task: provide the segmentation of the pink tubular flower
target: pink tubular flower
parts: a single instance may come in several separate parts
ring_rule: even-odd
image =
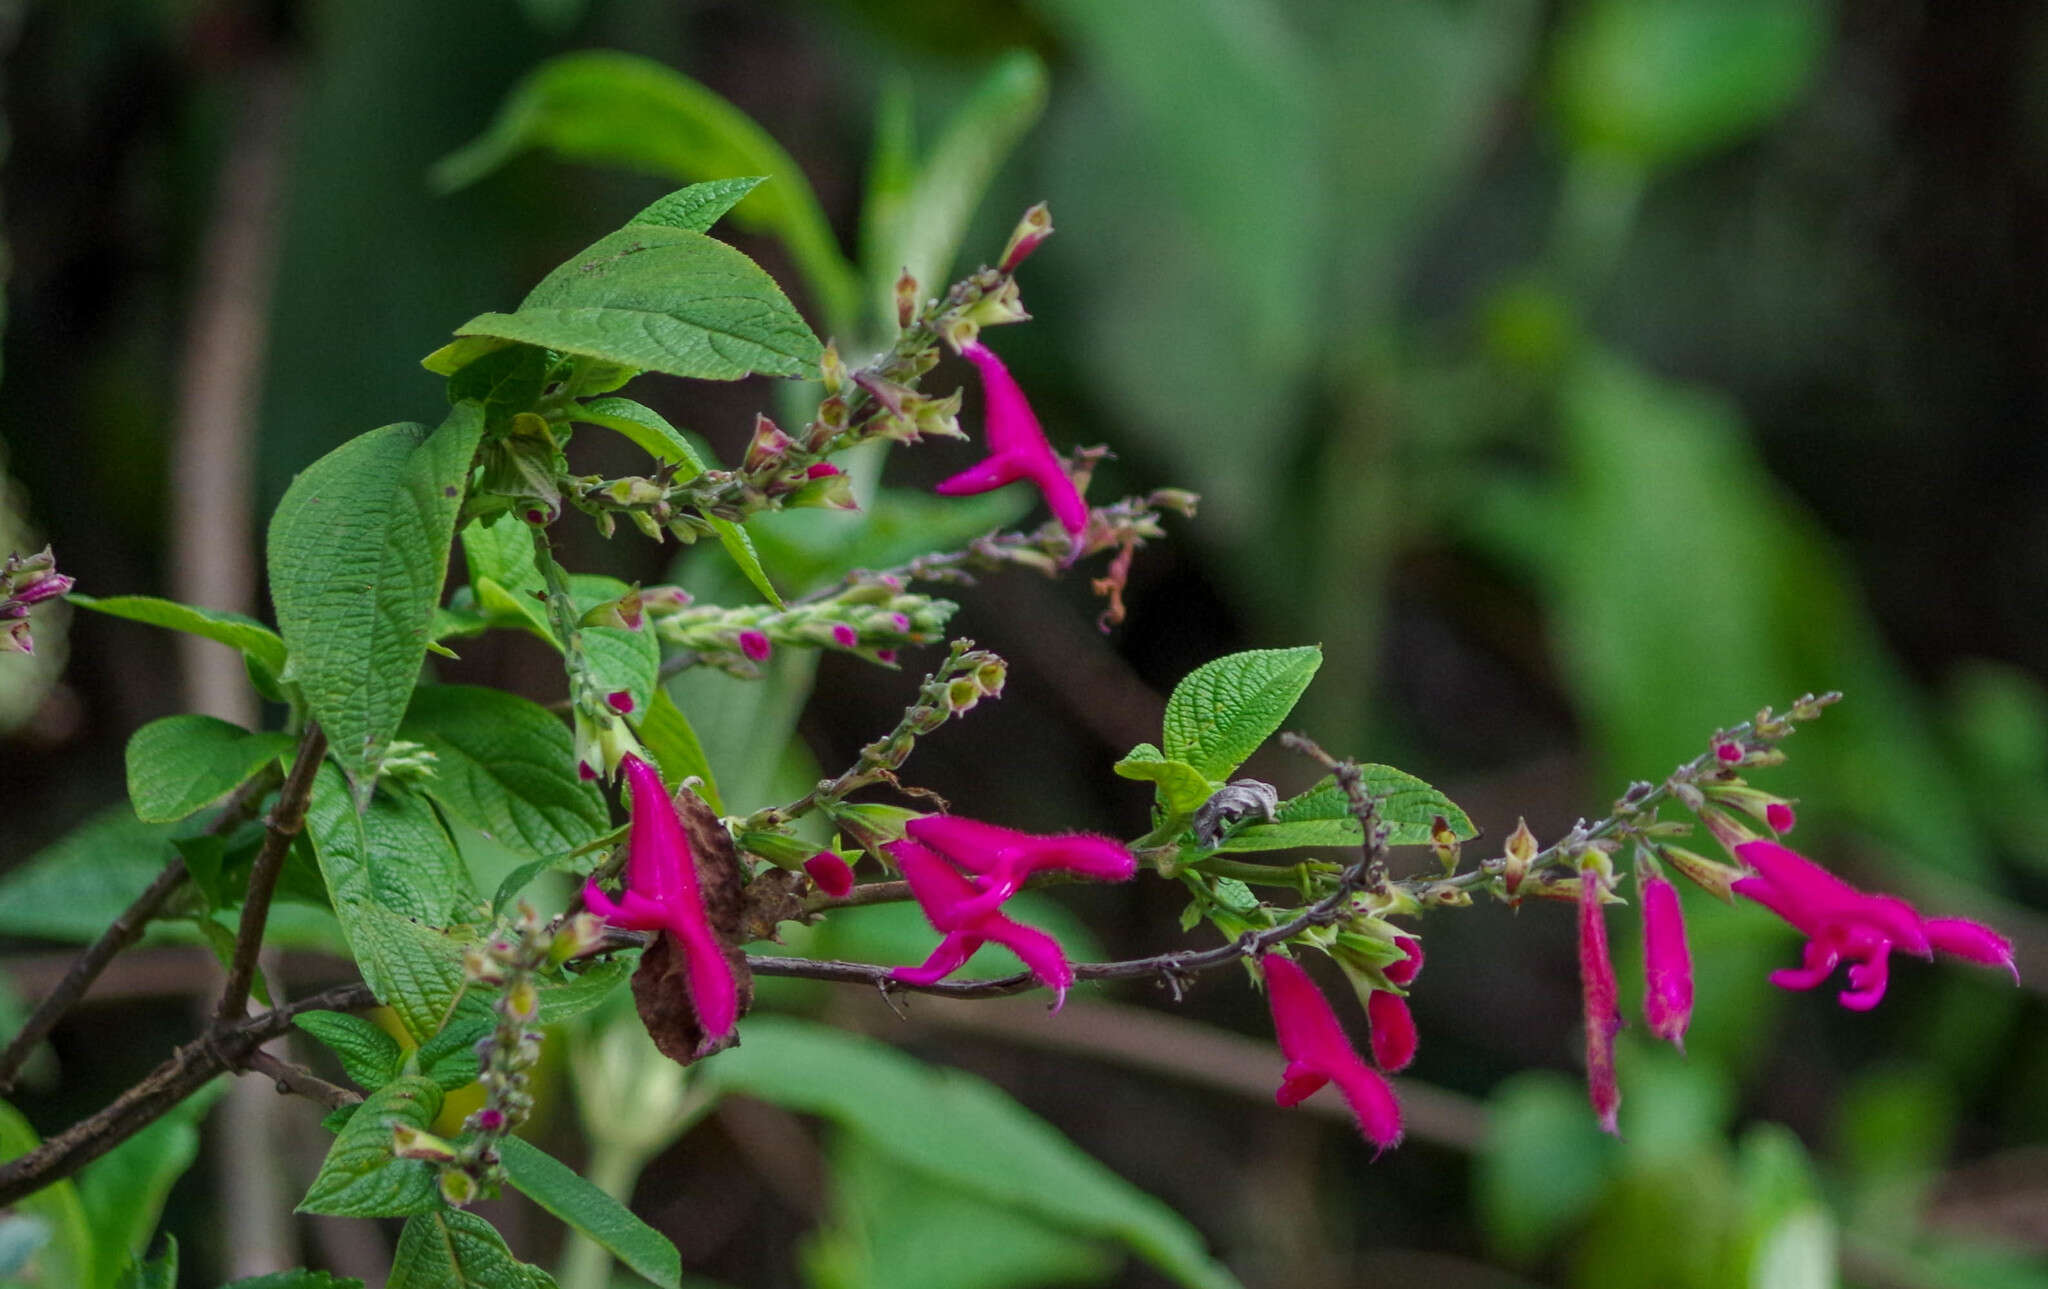
[[[1402,1137],[1401,1110],[1388,1083],[1359,1057],[1323,995],[1300,965],[1280,954],[1268,953],[1260,958],[1278,1044],[1288,1063],[1275,1099],[1282,1107],[1292,1107],[1327,1084],[1334,1081],[1355,1115],[1362,1135],[1380,1151],[1398,1144]]]
[[[910,984],[932,985],[962,966],[985,943],[995,942],[1011,950],[1040,981],[1057,992],[1056,1011],[1074,980],[1073,972],[1056,940],[1043,932],[1013,920],[992,908],[969,917],[963,911],[977,904],[982,892],[940,855],[911,839],[889,843],[885,848],[903,874],[919,904],[943,939],[923,965],[897,968],[893,977]]]
[[[991,454],[981,462],[939,483],[935,491],[948,496],[979,494],[1024,479],[1038,487],[1061,526],[1076,540],[1087,529],[1088,507],[1046,437],[1025,396],[998,357],[978,340],[962,345],[959,351],[977,366],[981,374],[987,406],[986,435]]]
[[[982,879],[976,897],[948,913],[968,921],[995,909],[1015,894],[1034,872],[1058,869],[1101,881],[1128,881],[1136,872],[1135,856],[1120,841],[1093,834],[1034,835],[954,815],[930,814],[909,820],[905,828],[910,839],[943,855],[964,871]]]
[[[1776,841],[1756,840],[1735,847],[1737,858],[1758,872],[1733,883],[1731,890],[1767,907],[1808,938],[1801,967],[1774,971],[1771,982],[1787,989],[1812,989],[1826,980],[1840,963],[1847,962],[1849,987],[1837,996],[1843,1007],[1866,1011],[1880,1002],[1887,986],[1889,953],[1894,948],[1928,959],[1937,950],[1983,965],[2003,967],[2019,980],[2011,943],[1990,928],[1962,918],[1923,919],[1907,902],[1894,896],[1866,894]]]
[[[1424,965],[1424,954],[1420,941],[1411,936],[1401,935],[1395,937],[1394,944],[1404,952],[1404,960],[1385,966],[1383,973],[1392,984],[1405,987],[1415,979]]]
[[[821,892],[835,899],[844,898],[852,889],[854,882],[852,870],[843,858],[831,851],[822,851],[804,862],[803,868],[816,884]]]
[[[1691,959],[1678,891],[1668,879],[1655,874],[1640,883],[1645,977],[1644,1014],[1651,1033],[1683,1049],[1683,1038],[1689,1023],[1694,991]]]
[[[1766,806],[1765,823],[1776,833],[1781,835],[1792,831],[1796,824],[1796,814],[1790,803],[1774,802]]]
[[[1617,1004],[1617,988],[1609,950],[1602,901],[1605,885],[1597,872],[1585,869],[1580,875],[1578,942],[1589,1097],[1603,1131],[1618,1136],[1618,1107],[1621,1099],[1616,1077],[1614,1039],[1622,1023]]]
[[[627,841],[626,888],[615,901],[601,890],[594,878],[585,883],[584,903],[609,924],[627,929],[662,931],[672,936],[683,956],[687,988],[703,1032],[702,1055],[721,1049],[735,1030],[738,1016],[737,990],[724,947],[710,925],[701,899],[694,857],[675,806],[654,767],[638,756],[626,755],[621,762],[631,793],[632,817]]]
[[[1417,1031],[1405,997],[1392,992],[1375,990],[1370,994],[1367,1009],[1370,1031],[1370,1042],[1374,1063],[1387,1074],[1399,1072],[1412,1062],[1418,1045]]]

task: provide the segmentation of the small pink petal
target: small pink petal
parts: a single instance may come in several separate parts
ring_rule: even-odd
[[[1405,987],[1415,979],[1424,965],[1424,953],[1420,942],[1415,937],[1400,935],[1395,937],[1394,944],[1404,952],[1404,958],[1383,968],[1383,973],[1390,983]]]
[[[1790,803],[1774,802],[1766,806],[1766,825],[1780,835],[1791,832],[1796,825],[1796,814]]]
[[[759,630],[747,630],[739,633],[737,643],[743,655],[748,659],[757,663],[765,661],[771,655],[772,645],[767,635]]]
[[[1961,918],[1929,918],[1921,925],[1929,944],[1937,951],[1983,965],[2003,967],[2011,973],[2016,983],[2019,979],[2012,942],[1984,924]]]
[[[852,870],[843,858],[832,852],[821,852],[804,862],[803,868],[816,884],[821,892],[834,899],[844,898],[852,889],[854,882]]]
[[[626,690],[618,690],[606,695],[606,700],[609,706],[622,715],[631,713],[635,706],[634,700],[630,692]]]
[[[1740,745],[1732,741],[1723,741],[1715,745],[1714,750],[1717,759],[1725,764],[1734,764],[1740,762],[1744,756],[1744,751]]]
[[[1386,991],[1374,990],[1369,997],[1367,1011],[1370,1028],[1370,1042],[1375,1064],[1386,1073],[1396,1073],[1411,1063],[1418,1046],[1417,1031],[1406,1000],[1399,995]]]
[[[831,635],[835,644],[842,648],[853,648],[858,642],[858,635],[852,627],[843,623],[833,624]]]

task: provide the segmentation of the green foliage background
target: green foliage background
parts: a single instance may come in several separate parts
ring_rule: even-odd
[[[1902,965],[1883,1009],[1861,1017],[1763,983],[1795,950],[1783,928],[1751,911],[1692,908],[1701,1006],[1686,1058],[1625,1047],[1624,1144],[1599,1140],[1571,1076],[1574,996],[1567,919],[1548,908],[1431,918],[1417,1077],[1488,1100],[1474,1153],[1421,1140],[1373,1164],[1340,1129],[1111,1064],[926,1031],[924,1053],[979,1070],[1194,1221],[1247,1283],[1817,1284],[1923,1285],[2047,1285],[2041,1230],[1998,1215],[2039,1186],[2048,1048],[2037,981],[2048,976],[2048,642],[2040,297],[2048,19],[2024,6],[1831,6],[1812,0],[1182,0],[656,4],[653,0],[219,3],[76,0],[25,14],[6,71],[9,304],[0,435],[29,520],[91,592],[162,592],[166,465],[187,319],[236,121],[261,76],[284,77],[290,121],[255,470],[262,517],[305,464],[372,424],[447,415],[417,357],[671,186],[676,166],[780,176],[734,211],[740,244],[785,283],[819,333],[854,334],[875,310],[857,284],[934,239],[861,212],[864,191],[945,222],[938,195],[882,182],[909,149],[994,185],[958,243],[987,255],[1030,200],[1049,200],[1060,232],[1022,275],[1035,323],[995,335],[1059,444],[1110,443],[1098,493],[1176,483],[1204,493],[1203,518],[1139,559],[1127,627],[1098,638],[1085,590],[1010,579],[966,598],[960,626],[1017,663],[1009,697],[919,753],[920,779],[975,813],[1025,827],[1143,831],[1148,790],[1107,772],[1129,746],[1158,737],[1165,692],[1190,668],[1226,650],[1320,642],[1326,659],[1298,719],[1327,746],[1416,771],[1467,808],[1487,847],[1525,813],[1544,839],[1696,750],[1707,732],[1811,688],[1849,693],[1768,782],[1801,798],[1800,842],[1856,878],[2013,931],[2029,990],[1965,969]],[[696,1203],[737,1175],[724,1240],[683,1241],[687,1267],[742,1284],[1150,1282],[1109,1255],[903,1169],[878,1127],[829,1127],[830,1197],[810,1211],[725,1145],[663,1156],[649,1177]],[[118,796],[127,735],[179,707],[159,635],[101,617],[74,625],[65,686],[1,742],[10,865]],[[762,124],[764,139],[671,143],[670,118],[629,121],[600,148],[558,128],[538,150],[490,145],[497,105],[546,58],[595,47],[682,69]],[[59,1056],[99,1071],[28,1107],[45,1129],[117,1084],[181,1020],[106,1011],[67,1031]],[[827,663],[803,734],[820,764],[841,764],[902,696]],[[769,386],[633,389],[731,460]],[[1075,901],[1112,953],[1168,944],[1177,900],[1143,889]],[[973,92],[1045,109],[1003,166],[944,129]],[[449,677],[555,697],[545,648],[483,639]],[[660,553],[577,534],[573,563],[624,578],[660,576]],[[189,1180],[170,1199],[189,1284],[208,1256],[205,1188]],[[1209,987],[1177,1013],[1261,1033],[1246,990]],[[721,782],[743,810],[770,798],[760,755]],[[1313,777],[1268,753],[1249,767],[1296,792]],[[917,478],[950,470],[943,448],[898,457]],[[809,1113],[849,1091],[843,1084],[788,1098]],[[1009,1256],[973,1259],[974,1223]]]

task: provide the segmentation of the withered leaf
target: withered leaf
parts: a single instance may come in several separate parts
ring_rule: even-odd
[[[708,804],[686,787],[675,793],[675,803],[694,858],[701,899],[709,924],[723,946],[738,995],[741,1016],[752,1004],[752,983],[743,955],[741,925],[745,891],[739,857],[728,833]],[[658,1050],[684,1066],[739,1042],[736,1034],[716,1043],[708,1043],[688,991],[682,951],[666,931],[659,933],[643,955],[631,983],[637,1009]]]

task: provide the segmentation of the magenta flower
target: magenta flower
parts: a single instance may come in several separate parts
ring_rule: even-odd
[[[833,641],[838,647],[850,649],[855,647],[858,642],[858,634],[852,627],[844,623],[834,623],[831,628],[830,633]]]
[[[1678,892],[1672,882],[1660,875],[1650,876],[1640,882],[1645,976],[1644,1015],[1652,1034],[1683,1049],[1683,1038],[1689,1023],[1694,991],[1691,959]]]
[[[1397,935],[1393,943],[1404,952],[1403,960],[1384,967],[1382,972],[1391,983],[1405,987],[1415,979],[1424,965],[1424,954],[1420,941],[1411,936]]]
[[[624,929],[668,932],[682,953],[687,988],[703,1032],[698,1054],[707,1055],[726,1046],[738,1019],[738,993],[724,947],[710,925],[701,898],[695,861],[675,805],[655,768],[637,755],[627,755],[620,761],[630,788],[632,815],[627,842],[626,887],[615,901],[604,893],[593,878],[585,883],[584,903],[607,923]]]
[[[921,908],[943,938],[926,962],[916,967],[898,967],[891,975],[911,985],[932,985],[959,968],[986,943],[996,943],[1011,950],[1041,982],[1056,991],[1055,1011],[1062,1005],[1075,977],[1060,945],[1050,936],[991,909],[970,917],[962,913],[979,901],[982,892],[940,855],[911,839],[889,843],[885,849],[903,874]]]
[[[1387,1073],[1399,1072],[1412,1062],[1418,1045],[1417,1031],[1405,997],[1389,991],[1375,990],[1369,996],[1367,1010],[1370,1031],[1369,1035],[1374,1064]]]
[[[1053,451],[1024,394],[995,353],[977,340],[963,345],[959,351],[980,370],[987,406],[986,435],[991,454],[978,464],[939,483],[935,491],[948,496],[979,494],[1024,479],[1038,487],[1061,526],[1077,541],[1088,525],[1089,510],[1058,456]]]
[[[1616,1077],[1614,1039],[1622,1023],[1617,1004],[1617,988],[1609,950],[1602,900],[1605,884],[1597,872],[1583,869],[1580,875],[1578,938],[1589,1098],[1603,1130],[1618,1137],[1618,1107],[1621,1099]]]
[[[1324,996],[1299,964],[1277,953],[1268,953],[1260,958],[1277,1040],[1288,1063],[1275,1099],[1282,1107],[1291,1107],[1333,1081],[1355,1115],[1362,1135],[1380,1151],[1398,1144],[1402,1137],[1401,1110],[1389,1084],[1357,1055]]]
[[[996,908],[1015,894],[1034,872],[1060,869],[1096,880],[1115,882],[1129,880],[1136,872],[1135,858],[1127,847],[1112,838],[1090,834],[1034,835],[954,815],[930,814],[908,820],[905,831],[912,840],[941,854],[961,869],[980,878],[979,893],[967,903],[948,911],[948,915],[970,920]]]
[[[619,690],[606,694],[606,703],[615,711],[623,715],[630,714],[634,709],[634,700],[629,690]]]
[[[831,851],[822,851],[804,862],[803,868],[816,884],[821,892],[832,898],[844,898],[852,889],[854,882],[852,870],[843,858]]]
[[[1737,858],[1758,871],[1733,883],[1732,890],[1769,908],[1808,938],[1801,967],[1776,970],[1769,979],[1787,989],[1812,989],[1828,979],[1838,965],[1847,962],[1849,987],[1837,996],[1843,1007],[1866,1011],[1881,1001],[1887,985],[1889,953],[1895,948],[1928,959],[1936,950],[1983,965],[2003,967],[2019,980],[2011,943],[1987,926],[1961,918],[1924,919],[1905,901],[1894,896],[1866,894],[1774,840],[1754,840],[1735,847]]]
[[[743,655],[749,660],[757,663],[765,661],[772,653],[772,643],[766,634],[758,630],[744,630],[737,635],[737,643]]]

